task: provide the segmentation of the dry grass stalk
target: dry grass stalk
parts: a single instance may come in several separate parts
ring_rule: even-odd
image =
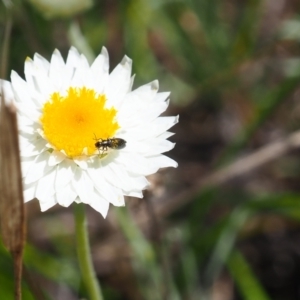
[[[22,264],[22,258],[25,236],[25,217],[23,197],[22,182],[18,138],[18,131],[16,113],[15,107],[10,99],[4,99],[3,91],[0,84],[0,96],[1,100],[0,107],[0,215],[1,233],[4,245],[8,249],[12,256],[14,261],[15,287],[15,299],[21,299],[21,286]]]

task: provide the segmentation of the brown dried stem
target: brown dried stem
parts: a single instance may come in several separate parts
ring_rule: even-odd
[[[1,233],[4,245],[8,249],[12,256],[14,261],[15,287],[15,299],[21,299],[22,258],[25,236],[25,217],[23,197],[22,183],[18,139],[18,129],[16,115],[16,110],[12,102],[9,103],[8,99],[4,99],[4,94],[1,87],[0,94],[1,101],[0,106],[0,175],[0,215]]]

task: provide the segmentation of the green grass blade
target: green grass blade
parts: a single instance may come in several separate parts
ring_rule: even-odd
[[[271,300],[271,299],[266,292],[256,277],[248,263],[243,256],[239,251],[234,251],[230,256],[227,262],[227,266],[232,276],[235,281],[240,292],[244,300]]]

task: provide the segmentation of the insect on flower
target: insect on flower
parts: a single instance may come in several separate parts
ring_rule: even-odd
[[[119,150],[125,148],[126,145],[126,141],[124,139],[118,138],[109,138],[105,140],[101,139],[95,139],[98,141],[95,143],[95,147],[100,151],[107,151],[108,149],[108,148],[116,150]]]

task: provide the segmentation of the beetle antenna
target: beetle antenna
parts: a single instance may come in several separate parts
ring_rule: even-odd
[[[93,133],[95,138],[93,139],[97,141],[98,140],[95,133]]]

